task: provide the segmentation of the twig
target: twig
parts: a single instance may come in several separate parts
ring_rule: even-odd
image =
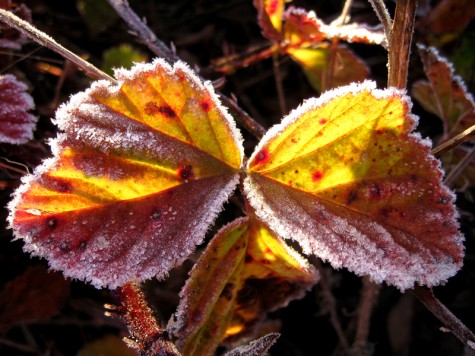
[[[168,340],[168,335],[159,325],[155,316],[148,304],[138,284],[134,282],[130,282],[114,291],[120,300],[121,305],[119,307],[105,306],[109,308],[109,316],[117,315],[125,320],[133,340],[132,344],[140,350],[142,355],[158,355],[177,356],[181,355],[172,342]]]
[[[109,3],[123,19],[131,29],[131,33],[135,36],[156,55],[163,58],[168,62],[172,64],[178,61],[179,57],[174,52],[158,39],[148,26],[138,16],[132,9],[126,0],[108,0]]]
[[[84,70],[87,75],[95,79],[105,79],[113,82],[117,81],[93,65],[62,46],[53,39],[27,22],[18,17],[12,13],[3,9],[0,9],[0,20],[6,23],[10,26],[16,29],[40,44],[54,51],[74,63],[79,67]]]
[[[455,180],[463,171],[469,164],[471,161],[475,156],[475,145],[463,158],[450,172],[446,177],[445,176],[444,182],[447,186],[451,186],[452,184]]]
[[[472,125],[472,126],[465,130],[461,133],[452,138],[440,145],[434,148],[431,152],[434,155],[440,156],[443,153],[450,150],[458,145],[471,139],[471,135],[475,132],[475,125]]]
[[[366,276],[361,279],[363,280],[362,293],[358,309],[356,332],[352,348],[353,354],[363,354],[364,350],[366,349],[370,326],[370,321],[373,309],[378,297],[381,286],[380,284],[376,284],[371,281],[369,277]]]
[[[443,304],[435,297],[433,290],[425,287],[417,286],[414,290],[414,292],[421,301],[432,313],[435,316],[461,341],[471,349],[474,349],[475,341],[475,335]]]
[[[272,57],[273,63],[273,67],[275,83],[278,97],[280,112],[283,117],[287,112],[287,108],[284,91],[282,81],[282,77],[280,71],[278,54],[274,54]]]
[[[409,59],[412,39],[414,28],[415,15],[417,6],[417,0],[398,0],[396,6],[395,15],[389,39],[389,55],[388,64],[389,68],[388,81],[388,87],[395,87],[401,89],[405,89],[406,87],[409,63]]]
[[[369,0],[369,1],[373,8],[377,16],[382,24],[383,25],[386,36],[386,37],[388,44],[391,36],[392,25],[392,21],[390,17],[390,15],[385,5],[383,0]]]
[[[238,106],[236,101],[220,93],[220,99],[232,112],[236,114],[236,120],[245,127],[245,129],[255,137],[260,140],[267,130],[262,126],[255,120],[245,111]]]
[[[349,13],[353,0],[346,0],[343,7],[341,14],[333,21],[332,21],[330,25],[333,26],[339,26],[345,24],[346,24],[350,21],[350,17]]]
[[[319,286],[321,287],[323,297],[327,307],[330,314],[330,321],[338,337],[340,343],[346,355],[350,353],[350,347],[340,322],[337,311],[335,299],[332,293],[327,279],[325,273],[325,271],[320,260],[318,260],[315,264],[319,272],[320,276]]]

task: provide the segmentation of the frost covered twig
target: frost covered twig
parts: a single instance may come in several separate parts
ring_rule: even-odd
[[[38,43],[54,51],[72,62],[85,71],[86,75],[96,79],[104,79],[114,82],[116,81],[114,79],[99,69],[67,49],[58,43],[53,39],[41,31],[40,31],[27,22],[18,17],[12,13],[3,9],[0,9],[0,20],[6,23],[10,26],[23,33]]]
[[[390,34],[391,36],[392,21],[390,17],[389,13],[384,3],[384,1],[380,0],[369,0],[369,1],[378,17],[384,28],[387,40],[387,42],[389,42]]]
[[[428,288],[417,286],[414,290],[415,294],[430,311],[461,341],[466,345],[473,349],[473,345],[475,342],[475,336],[472,331],[467,328],[449,309],[436,298],[432,290]]]
[[[108,0],[109,3],[127,24],[130,28],[133,35],[134,35],[156,55],[164,59],[171,64],[179,60],[179,57],[167,46],[163,42],[159,40],[143,20],[142,21],[129,5],[127,0]]]
[[[440,156],[441,154],[450,150],[462,143],[467,141],[471,139],[472,137],[471,135],[475,133],[475,125],[472,125],[472,126],[465,130],[461,133],[450,139],[446,141],[442,144],[434,148],[431,152],[434,155]]]

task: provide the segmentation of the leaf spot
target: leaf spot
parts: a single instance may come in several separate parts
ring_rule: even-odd
[[[319,122],[319,124],[323,125],[328,122],[327,121],[326,119],[320,119]]]
[[[160,114],[166,117],[171,118],[176,118],[177,116],[175,112],[173,110],[169,105],[164,105],[160,106],[158,105],[154,102],[148,102],[145,106],[144,110],[147,115],[153,115]]]
[[[51,228],[55,228],[57,225],[57,220],[54,218],[51,218],[47,219],[47,225]]]
[[[324,175],[323,174],[321,171],[316,171],[312,173],[312,179],[314,182],[319,181],[323,178]]]
[[[194,175],[193,170],[191,165],[185,165],[187,166],[182,166],[178,171],[178,175],[181,179],[186,180],[193,179],[194,177]]]
[[[211,104],[209,100],[203,100],[202,102],[201,100],[200,106],[205,112],[209,112],[211,108]]]
[[[255,161],[255,164],[261,164],[267,162],[269,159],[269,153],[267,149],[265,148],[264,148],[257,154],[254,161]]]
[[[350,191],[348,195],[347,204],[348,205],[352,204],[352,203],[358,199],[358,193],[355,191]]]

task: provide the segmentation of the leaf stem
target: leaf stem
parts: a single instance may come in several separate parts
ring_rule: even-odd
[[[110,315],[114,315],[114,311],[118,313],[125,321],[128,327],[130,334],[133,338],[142,355],[158,355],[177,356],[181,355],[173,343],[169,340],[166,332],[161,328],[143,293],[139,285],[134,282],[130,282],[114,291],[118,297],[121,305],[115,310],[112,308]]]
[[[472,126],[465,130],[461,133],[450,139],[446,141],[442,144],[434,148],[431,152],[434,155],[440,156],[441,154],[446,152],[459,145],[460,144],[473,138],[471,135],[475,132],[475,125],[472,125]]]
[[[397,0],[395,14],[389,38],[389,53],[388,64],[389,68],[388,81],[388,87],[395,87],[401,89],[405,89],[406,87],[412,38],[414,29],[415,16],[417,5],[417,0]]]
[[[414,292],[419,299],[456,337],[466,345],[472,349],[475,342],[475,335],[443,304],[435,296],[432,289],[419,286],[415,287]]]
[[[41,31],[37,29],[27,22],[18,17],[12,13],[3,9],[0,9],[0,20],[6,23],[24,34],[38,43],[54,51],[74,63],[79,67],[84,70],[87,75],[95,79],[104,79],[112,82],[116,82],[114,78],[111,77],[99,69],[67,49],[61,45],[52,38]]]

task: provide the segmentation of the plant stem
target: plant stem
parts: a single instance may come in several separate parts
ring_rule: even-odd
[[[460,144],[473,138],[471,135],[475,132],[475,125],[472,125],[472,126],[465,130],[461,133],[450,139],[446,141],[442,144],[434,148],[431,152],[434,155],[440,156],[441,154],[446,152],[459,145]]]
[[[347,24],[350,20],[350,16],[349,14],[350,10],[353,0],[346,0],[343,7],[341,14],[333,21],[332,20],[331,26],[339,26],[345,24]]]
[[[356,332],[352,348],[354,354],[363,354],[366,347],[369,333],[371,316],[373,309],[378,297],[381,286],[380,284],[373,283],[368,276],[362,277],[363,284],[362,289],[362,293],[358,310]]]
[[[431,288],[425,288],[417,285],[414,292],[424,305],[461,341],[466,345],[472,349],[475,342],[475,335],[443,304],[436,298]]]
[[[176,62],[180,59],[171,49],[158,39],[148,26],[138,16],[131,8],[127,0],[108,0],[109,3],[128,25],[131,29],[131,33],[134,35],[156,55],[164,59],[171,64]]]
[[[62,46],[53,39],[27,22],[18,17],[12,13],[3,9],[0,9],[0,20],[6,23],[10,26],[16,29],[40,44],[54,51],[74,63],[79,67],[83,69],[87,75],[95,79],[103,79],[115,82],[117,81],[93,65]]]
[[[275,83],[278,97],[280,112],[283,117],[287,112],[287,107],[285,97],[285,95],[282,82],[282,77],[280,71],[279,62],[279,58],[278,54],[275,53],[272,57],[273,63],[273,67]]]
[[[452,184],[455,180],[463,171],[474,158],[475,156],[475,146],[471,148],[471,149],[463,158],[447,175],[444,180],[444,182],[447,186],[451,186]]]
[[[139,285],[134,282],[130,282],[115,291],[120,300],[121,306],[117,308],[117,312],[125,321],[128,327],[130,333],[140,350],[142,355],[158,355],[177,356],[181,355],[172,342],[168,340],[167,333],[160,327],[154,314],[149,306]]]
[[[383,25],[386,36],[387,41],[389,44],[390,35],[391,37],[392,21],[390,15],[385,5],[383,0],[369,0],[369,1],[373,8],[377,16],[382,24]]]
[[[389,68],[388,81],[388,87],[395,87],[401,89],[406,89],[410,52],[412,39],[414,28],[415,15],[417,6],[417,0],[398,0],[396,6],[395,15],[389,39],[389,55],[388,64]]]
[[[321,287],[322,293],[323,298],[327,308],[330,315],[330,321],[337,335],[342,348],[346,354],[350,354],[350,347],[340,322],[337,311],[335,299],[332,293],[322,264],[319,259],[315,264],[319,272],[320,276],[319,286]]]

